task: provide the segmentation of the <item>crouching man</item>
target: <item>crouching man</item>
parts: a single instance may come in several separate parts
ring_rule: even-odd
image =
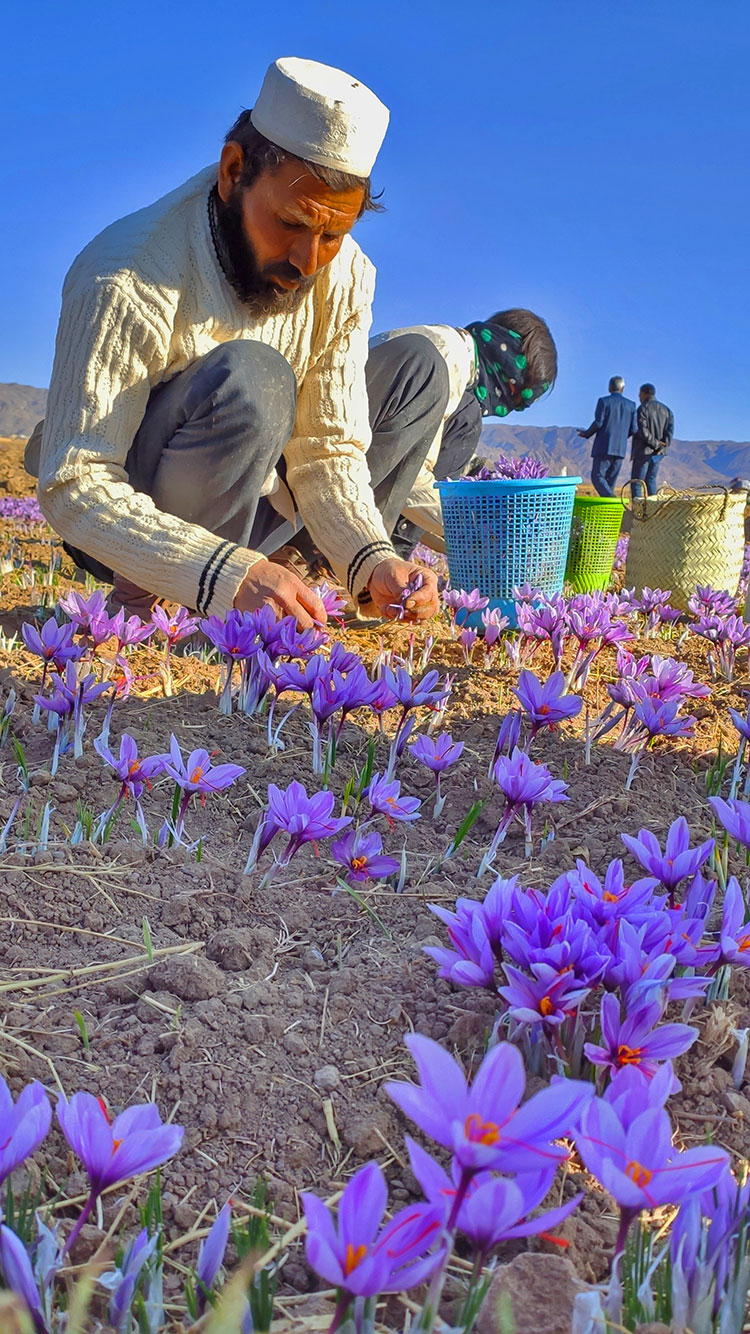
[[[53,372],[38,464],[40,506],[80,566],[114,583],[115,602],[142,614],[156,597],[182,603],[207,616],[269,603],[279,615],[294,614],[302,627],[327,619],[321,601],[288,566],[268,558],[301,525],[352,597],[393,616],[416,567],[396,554],[390,537],[444,415],[449,389],[445,363],[428,339],[416,336],[375,351],[367,366],[374,270],[349,233],[364,212],[375,208],[369,177],[387,127],[388,111],[369,89],[343,71],[291,57],[271,64],[253,110],[242,114],[227,136],[219,161],[153,204],[107,227],[76,259],[65,281]],[[412,620],[427,618],[437,610],[437,580],[426,570],[422,587],[405,602]]]

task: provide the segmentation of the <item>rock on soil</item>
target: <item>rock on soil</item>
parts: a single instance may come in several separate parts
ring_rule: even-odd
[[[574,1303],[577,1295],[587,1291],[587,1286],[578,1278],[571,1262],[562,1256],[527,1253],[519,1256],[497,1270],[478,1317],[477,1334],[506,1334],[512,1329],[514,1334],[570,1334]]]
[[[220,995],[225,989],[226,983],[221,969],[210,960],[196,954],[172,956],[158,963],[149,973],[149,982],[157,990],[165,990],[186,1001],[196,1001],[209,999]]]

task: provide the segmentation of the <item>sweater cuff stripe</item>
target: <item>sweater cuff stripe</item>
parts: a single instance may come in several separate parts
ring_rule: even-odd
[[[353,595],[353,586],[357,576],[364,562],[378,551],[394,554],[393,545],[388,541],[377,541],[364,546],[354,557],[350,563],[347,572],[347,587],[349,592]]]
[[[226,563],[238,548],[236,544],[230,544],[228,549],[224,553],[220,560],[215,564],[210,579],[209,589],[204,601],[205,612],[208,612],[214,595],[217,581]]]
[[[207,602],[204,602],[204,594],[206,582],[215,563],[229,547],[236,549],[227,539],[218,544],[205,564],[200,576],[195,608],[202,614],[207,614]],[[209,601],[215,587],[212,583],[209,595]]]

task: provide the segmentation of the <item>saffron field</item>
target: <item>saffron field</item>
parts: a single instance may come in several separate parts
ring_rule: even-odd
[[[550,1330],[667,1329],[729,1333],[743,1330],[748,1285],[750,960],[747,643],[737,590],[698,589],[686,618],[670,609],[668,589],[630,596],[617,572],[607,594],[551,600],[519,588],[519,632],[485,610],[482,590],[446,590],[442,615],[427,627],[343,625],[332,590],[328,626],[304,635],[264,614],[203,621],[184,609],[159,609],[146,625],[108,616],[104,590],[72,580],[72,568],[29,497],[16,446],[4,446],[0,476],[0,999],[0,1278],[0,1328],[48,1330],[448,1329],[534,1328],[506,1274],[520,1256],[552,1311],[551,1274],[568,1273],[576,1295],[549,1316]],[[480,635],[460,627],[466,610],[485,615]]]

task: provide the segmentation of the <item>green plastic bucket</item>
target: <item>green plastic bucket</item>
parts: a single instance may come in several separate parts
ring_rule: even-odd
[[[575,592],[588,592],[605,589],[609,584],[624,512],[624,505],[619,498],[575,496],[565,578]]]

